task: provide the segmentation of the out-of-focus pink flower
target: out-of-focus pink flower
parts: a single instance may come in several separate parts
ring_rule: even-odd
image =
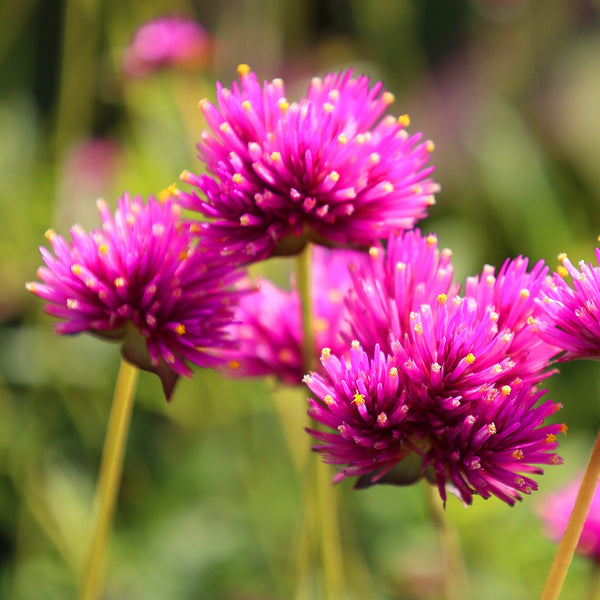
[[[230,328],[231,337],[240,344],[235,348],[226,352],[228,359],[227,374],[234,377],[273,376],[290,385],[299,385],[305,373],[302,352],[303,336],[300,297],[294,285],[290,292],[282,290],[265,278],[256,281],[259,290],[242,298],[235,316],[235,322]],[[344,305],[344,297],[350,285],[349,266],[355,268],[367,262],[369,256],[359,252],[341,249],[330,249],[317,246],[312,248],[311,275],[313,326],[315,337],[315,359],[324,346],[341,355],[347,352],[348,346],[346,341],[351,335],[347,311]]]
[[[547,496],[541,504],[538,512],[545,527],[546,535],[554,541],[559,542],[565,531],[577,497],[581,482],[580,476],[563,488]],[[591,558],[600,564],[600,486],[598,484],[587,516],[584,523],[582,532],[577,547],[577,551]]]
[[[409,229],[425,215],[440,187],[429,178],[434,167],[427,165],[434,143],[422,140],[422,134],[407,134],[408,117],[383,116],[395,97],[378,83],[373,86],[365,75],[356,77],[351,70],[313,79],[305,96],[296,102],[288,102],[281,78],[262,85],[247,65],[238,67],[240,82],[229,89],[217,84],[217,106],[205,99],[199,104],[211,131],[202,132],[199,144],[199,155],[207,170],[199,177],[185,170],[180,177],[196,189],[189,193],[179,192],[178,197],[185,207],[199,212],[212,220],[206,226],[207,234],[222,242],[225,251],[246,251],[249,263],[275,254],[295,254],[309,241],[332,246],[367,247],[394,232]]]
[[[159,374],[168,398],[178,376],[191,376],[188,361],[203,367],[216,367],[223,363],[215,351],[232,346],[225,330],[232,320],[237,300],[245,291],[232,289],[243,273],[224,262],[219,253],[203,246],[196,233],[180,220],[181,208],[170,200],[159,202],[151,198],[145,204],[139,196],[132,199],[126,193],[119,201],[114,215],[103,201],[97,202],[103,226],[88,234],[78,225],[71,229],[72,243],[49,229],[47,237],[55,254],[44,247],[40,248],[45,265],[39,268],[37,274],[43,283],[29,282],[27,288],[45,301],[45,311],[61,320],[54,326],[58,334],[89,332],[110,339],[123,340],[122,352],[125,358],[142,368]]]
[[[212,45],[211,39],[204,27],[194,20],[178,16],[166,16],[149,21],[138,28],[129,44],[125,50],[123,58],[123,71],[128,75],[134,77],[143,77],[165,68],[182,69],[199,69],[206,66],[210,57]]]

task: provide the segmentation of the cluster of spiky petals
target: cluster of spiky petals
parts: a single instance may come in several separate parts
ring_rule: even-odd
[[[228,360],[226,371],[230,376],[239,377],[273,376],[290,385],[300,385],[304,374],[302,346],[303,335],[300,297],[293,283],[291,291],[282,290],[264,277],[254,282],[259,290],[241,299],[235,315],[235,322],[229,328],[231,336],[237,343],[235,348],[224,353]],[[313,328],[315,337],[315,358],[319,356],[320,349],[326,346],[339,355],[347,353],[347,345],[344,340],[351,336],[343,299],[350,285],[349,265],[359,266],[366,262],[367,255],[355,251],[312,246],[311,277]]]
[[[393,94],[383,90],[381,82],[371,86],[367,76],[354,77],[352,70],[313,79],[305,96],[296,102],[288,102],[281,78],[262,84],[247,65],[239,65],[240,82],[229,89],[217,85],[217,106],[205,99],[199,104],[210,129],[203,131],[198,145],[200,158],[205,164],[207,172],[199,177],[185,170],[181,179],[196,188],[189,193],[179,191],[179,202],[211,219],[207,232],[222,244],[225,251],[246,252],[249,261],[260,260],[272,254],[296,253],[310,240],[327,245],[368,246],[396,231],[408,229],[424,216],[439,187],[429,177],[434,167],[427,165],[433,146],[432,141],[422,141],[422,134],[407,134],[408,117],[383,116],[393,100]]]
[[[346,477],[361,476],[378,470],[379,478],[383,476],[412,450],[407,444],[412,430],[403,425],[410,407],[406,403],[406,395],[400,386],[401,380],[391,358],[376,348],[372,359],[355,343],[351,349],[349,363],[332,354],[330,348],[324,348],[320,356],[324,374],[315,373],[305,376],[304,381],[317,398],[310,398],[309,413],[315,420],[336,432],[332,433],[308,428],[308,432],[320,442],[314,449],[322,454],[326,463],[343,466],[333,480],[338,481]]]
[[[557,353],[564,352],[559,358],[563,361],[586,358],[600,360],[600,267],[581,261],[576,268],[564,253],[558,257],[561,263],[557,272],[553,274],[552,285],[547,289],[544,297],[537,302],[544,313],[544,318],[540,320],[538,328],[542,338],[557,348]],[[598,264],[600,264],[600,249],[596,248],[595,253]],[[572,280],[572,286],[565,279],[570,276]]]
[[[406,365],[375,348],[373,358],[355,342],[351,350],[349,364],[335,356],[326,348],[322,353],[323,374],[313,373],[305,377],[305,382],[316,397],[310,399],[309,413],[315,420],[333,431],[308,430],[319,441],[313,449],[322,454],[325,462],[341,466],[334,480],[372,474],[371,483],[375,483],[414,453],[422,459],[422,475],[429,469],[444,502],[448,489],[470,504],[474,494],[487,498],[493,495],[511,505],[538,487],[532,475],[542,474],[541,464],[561,464],[561,459],[553,451],[557,446],[557,435],[567,430],[563,424],[543,424],[561,406],[549,401],[538,402],[542,395],[525,386],[513,388],[506,386],[496,394],[481,393],[468,399],[459,396],[437,395],[425,386],[416,386]]]
[[[519,366],[519,376],[526,381],[531,381],[526,374],[545,372],[559,349],[539,336],[539,324],[545,313],[538,303],[551,288],[551,279],[548,266],[540,260],[528,271],[528,261],[526,257],[519,256],[512,260],[507,259],[496,275],[495,268],[489,265],[484,266],[481,275],[467,278],[464,293],[466,297],[476,299],[480,311],[492,311],[497,317],[497,328],[508,341],[507,353]]]
[[[450,300],[458,294],[459,287],[453,280],[454,270],[451,260],[451,251],[447,249],[439,250],[437,237],[433,234],[423,235],[417,228],[398,235],[390,236],[384,249],[380,244],[369,249],[369,263],[351,270],[352,286],[346,302],[351,316],[354,335],[365,349],[372,351],[377,344],[386,352],[390,352],[392,342],[403,337],[410,328],[410,314],[425,304],[435,307]]]
[[[552,432],[540,424],[557,408],[550,402],[535,406],[540,396],[535,386],[550,373],[549,367],[556,349],[541,339],[537,332],[540,310],[536,302],[548,286],[547,268],[541,261],[528,271],[528,261],[521,257],[505,262],[497,274],[493,267],[485,266],[480,276],[468,278],[463,296],[454,280],[450,251],[438,250],[436,237],[413,230],[390,238],[385,249],[379,245],[371,249],[369,264],[352,269],[353,286],[346,301],[353,335],[369,357],[381,350],[388,356],[400,379],[401,403],[410,409],[404,426],[413,430],[402,446],[413,445],[413,451],[424,460],[424,468],[432,467],[443,499],[445,486],[456,491],[468,503],[475,492],[487,498],[491,493],[511,503],[536,485],[525,475],[539,471],[532,465],[557,462],[558,458],[550,452],[556,444],[546,445],[546,433]],[[502,427],[503,434],[485,442],[483,450],[478,446],[484,427],[494,428]],[[519,457],[513,465],[507,457],[513,450],[525,453],[525,463]],[[357,445],[353,459],[355,464],[364,445]],[[383,476],[378,471],[373,474],[376,480]],[[354,471],[345,468],[345,476]]]
[[[157,372],[161,377],[166,392],[173,375],[191,376],[188,361],[204,367],[213,367],[222,363],[214,351],[231,344],[226,332],[239,297],[245,293],[243,289],[231,289],[243,273],[224,262],[219,253],[203,247],[196,232],[180,220],[181,208],[170,200],[159,202],[150,197],[146,203],[139,197],[131,198],[126,193],[119,201],[114,216],[105,202],[97,202],[103,227],[88,233],[78,226],[71,228],[71,243],[50,229],[46,234],[54,253],[44,247],[39,248],[45,264],[36,272],[43,283],[33,282],[26,284],[29,290],[47,302],[44,311],[60,319],[54,330],[60,334],[92,333],[112,339],[122,339],[124,355],[140,367]]]
[[[184,69],[197,69],[207,65],[210,57],[212,48],[212,40],[205,28],[198,22],[182,16],[163,16],[143,23],[135,32],[131,41],[125,49],[123,57],[123,70],[126,75],[134,77],[143,77],[165,68]]]
[[[578,495],[581,484],[581,476],[577,478],[560,489],[546,496],[539,507],[538,513],[544,525],[546,535],[555,542],[559,543],[565,532]],[[597,563],[600,563],[600,482],[598,482],[577,546],[578,552],[589,557]]]

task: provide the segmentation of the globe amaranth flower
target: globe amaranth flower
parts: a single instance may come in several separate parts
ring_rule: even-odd
[[[580,476],[561,489],[554,492],[545,497],[539,507],[538,513],[544,525],[546,535],[555,542],[559,542],[562,538],[566,529],[580,489],[581,479]],[[579,540],[577,547],[578,552],[589,557],[597,563],[600,563],[600,486],[597,485]]]
[[[578,270],[564,253],[558,257],[562,264],[553,276],[552,285],[546,290],[546,294],[538,303],[544,314],[544,319],[540,321],[538,329],[542,338],[557,348],[557,353],[563,352],[559,359],[563,361],[585,358],[600,359],[600,269],[590,263],[580,262]],[[595,249],[596,259],[600,264],[600,249]],[[572,286],[563,278],[572,277]]]
[[[184,170],[181,179],[194,187],[190,193],[179,191],[179,201],[212,220],[206,230],[229,250],[246,252],[249,261],[261,260],[272,254],[294,254],[309,240],[326,245],[366,247],[396,231],[411,228],[426,212],[439,188],[429,177],[434,167],[426,165],[433,147],[432,141],[422,141],[421,134],[408,135],[409,117],[383,116],[394,98],[378,83],[371,87],[367,76],[354,77],[352,70],[312,79],[305,97],[289,103],[281,78],[262,85],[246,64],[238,68],[241,80],[229,89],[217,84],[217,106],[204,99],[199,104],[210,129],[202,132],[198,148],[207,172],[199,176]]]
[[[529,272],[527,259],[520,257],[505,262],[496,276],[494,267],[486,265],[480,276],[468,278],[463,296],[459,296],[459,285],[454,281],[450,250],[438,251],[436,235],[422,236],[417,229],[389,237],[386,249],[379,247],[370,248],[370,265],[352,271],[352,286],[346,302],[354,336],[369,353],[378,344],[385,352],[395,354],[398,361],[408,361],[415,381],[438,382],[441,389],[462,395],[478,392],[481,385],[491,390],[513,382],[536,383],[550,374],[549,366],[556,349],[541,339],[537,332],[538,319],[542,312],[536,302],[548,285],[547,268],[540,260]],[[439,369],[437,375],[431,376],[432,365]]]
[[[399,380],[396,398],[406,409],[396,467],[390,459],[382,469],[358,441],[347,467],[343,468],[341,477],[359,474],[359,488],[378,482],[411,482],[402,465],[414,470],[414,455],[421,460],[420,474],[436,482],[443,500],[448,488],[470,503],[474,493],[487,497],[494,495],[511,504],[536,487],[530,475],[541,471],[536,465],[560,462],[553,451],[560,425],[542,425],[558,406],[548,401],[536,406],[541,396],[535,386],[550,374],[550,360],[556,349],[541,340],[536,331],[540,309],[535,302],[547,285],[547,268],[539,262],[528,272],[528,261],[521,257],[504,264],[496,276],[494,267],[486,266],[481,275],[468,279],[463,296],[453,278],[450,251],[438,251],[435,235],[423,236],[417,230],[390,237],[386,249],[377,246],[370,251],[370,265],[352,270],[352,287],[346,304],[355,341],[370,360],[380,351]],[[327,388],[340,384],[354,393],[355,382],[343,374],[328,372],[329,380],[312,374],[307,383],[322,402],[324,389],[315,389],[311,381],[324,381]],[[346,432],[352,408],[351,404],[337,413]],[[331,427],[329,422],[313,406],[311,410],[316,419]],[[349,436],[358,439],[374,439],[366,435]],[[323,360],[326,371],[329,364],[328,353]],[[360,474],[353,468],[360,463]]]
[[[229,328],[232,337],[239,345],[225,353],[228,358],[227,374],[234,377],[273,376],[288,384],[299,385],[305,372],[303,361],[303,333],[300,296],[293,283],[291,291],[282,290],[264,277],[255,282],[259,290],[242,298],[236,311],[235,322]],[[350,285],[349,265],[361,265],[367,261],[367,255],[356,251],[313,246],[311,261],[311,278],[313,327],[315,339],[315,359],[319,354],[320,348],[328,346],[337,353],[342,354],[348,349],[345,341],[351,334],[343,299]]]
[[[305,377],[305,382],[316,397],[310,399],[309,415],[331,431],[307,430],[318,442],[314,449],[323,455],[324,461],[340,467],[334,481],[357,476],[359,488],[378,482],[411,483],[401,472],[404,462],[412,469],[411,457],[419,457],[421,466],[417,478],[425,476],[437,485],[441,497],[445,502],[447,488],[467,503],[471,503],[474,493],[486,498],[493,495],[511,505],[538,487],[532,475],[543,473],[540,464],[561,464],[561,459],[552,451],[557,447],[556,435],[566,430],[563,424],[543,424],[560,406],[549,401],[538,403],[542,395],[526,387],[512,389],[507,385],[497,394],[475,396],[464,402],[460,396],[437,395],[436,402],[423,402],[423,396],[435,397],[427,386],[414,386],[405,369],[391,355],[385,355],[377,346],[372,358],[355,342],[352,346],[349,364],[333,355],[327,347],[322,353],[323,374],[313,373]],[[400,472],[389,479],[389,474],[399,467]]]
[[[103,226],[88,234],[78,225],[71,229],[72,243],[50,230],[46,234],[54,253],[44,247],[40,248],[45,265],[39,268],[37,274],[42,283],[34,282],[26,284],[29,290],[47,302],[44,311],[60,319],[54,330],[60,334],[92,333],[106,338],[123,340],[122,352],[125,358],[141,367],[159,374],[168,398],[178,376],[191,376],[189,362],[205,367],[215,367],[222,363],[214,351],[232,344],[226,333],[238,298],[245,291],[231,289],[241,276],[241,272],[234,269],[215,253],[202,246],[196,233],[180,220],[181,208],[170,200],[159,202],[150,197],[145,204],[140,197],[131,198],[126,193],[119,201],[114,216],[104,201],[97,202]]]
[[[449,300],[458,294],[459,287],[453,280],[454,270],[451,260],[452,254],[449,249],[439,250],[436,234],[423,235],[417,228],[400,234],[390,236],[384,249],[381,245],[371,247],[369,251],[369,263],[357,266],[351,270],[352,285],[346,301],[350,315],[354,336],[366,350],[373,351],[377,344],[386,352],[390,352],[392,342],[401,338],[410,327],[410,314],[424,304],[436,306],[439,299]]]
[[[148,21],[137,29],[125,50],[123,58],[123,71],[128,75],[134,77],[144,77],[164,68],[187,69],[198,69],[207,65],[210,56],[212,47],[212,40],[203,26],[196,21],[182,16],[165,16]]]

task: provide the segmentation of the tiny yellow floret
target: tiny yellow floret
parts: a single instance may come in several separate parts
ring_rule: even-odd
[[[251,110],[252,106],[249,100],[244,100],[242,103],[242,108],[247,112]]]
[[[242,175],[239,173],[235,173],[232,177],[233,182],[237,184],[238,184],[242,183],[243,179]]]
[[[326,347],[321,350],[321,359],[326,359],[330,357],[331,355],[331,349],[327,347]]]
[[[473,364],[475,361],[475,356],[473,353],[469,353],[465,358],[465,360],[467,363],[468,364]]]
[[[334,400],[332,396],[328,394],[326,394],[323,399],[326,405],[330,405],[334,403]]]
[[[71,271],[74,275],[79,276],[82,272],[82,266],[79,264],[76,263],[71,266]]]
[[[429,154],[435,150],[435,145],[433,141],[429,140],[425,143],[426,145],[426,149]]]
[[[503,387],[502,385],[501,391],[502,395],[507,396],[512,392],[511,387],[508,385],[504,385]]]
[[[277,162],[281,160],[281,153],[277,151],[275,151],[271,153],[270,157],[273,162]]]
[[[354,404],[361,405],[365,403],[365,396],[357,391],[354,395],[353,397],[353,401],[352,401]]]
[[[186,331],[186,328],[184,324],[180,323],[175,327],[175,332],[178,336],[182,336],[185,335]]]
[[[339,181],[340,177],[339,173],[336,171],[331,171],[331,173],[329,173],[329,177],[332,181],[336,182]]]
[[[444,293],[442,293],[437,296],[437,300],[439,304],[443,305],[447,302],[448,296]]]
[[[410,118],[408,114],[405,114],[398,117],[398,121],[402,127],[408,127],[410,124]]]
[[[240,76],[244,76],[249,74],[251,70],[249,66],[249,65],[242,63],[237,66],[237,71]]]
[[[125,281],[123,277],[117,277],[116,279],[115,277],[114,283],[115,287],[120,288],[125,286]]]

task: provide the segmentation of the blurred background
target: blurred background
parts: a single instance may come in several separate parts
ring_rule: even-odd
[[[51,319],[42,314],[40,300],[26,293],[24,283],[34,278],[48,226],[64,236],[75,221],[89,229],[99,224],[94,200],[103,196],[113,207],[123,190],[148,195],[175,183],[183,168],[200,171],[194,145],[204,124],[196,103],[203,97],[213,98],[217,79],[229,87],[239,63],[247,63],[264,79],[284,77],[288,99],[296,99],[305,89],[310,77],[352,66],[384,84],[397,97],[392,112],[411,114],[410,132],[421,131],[437,145],[432,158],[442,190],[422,229],[437,232],[441,246],[452,248],[458,280],[520,254],[557,266],[556,255],[565,250],[572,260],[592,260],[600,225],[600,2],[577,0],[246,0],[170,0],[10,0],[0,3],[0,563],[0,598],[14,600],[74,598],[108,411],[119,360],[117,348],[86,336],[59,338],[51,333]],[[175,600],[281,600],[293,597],[303,484],[294,450],[305,444],[302,396],[271,381],[232,381],[205,370],[179,385],[170,406],[163,399],[158,380],[143,372],[136,402],[107,576],[106,599]],[[470,509],[451,498],[445,511],[460,535],[468,571],[468,592],[474,599],[529,599],[539,595],[556,547],[545,538],[536,513],[543,497],[583,469],[600,421],[600,366],[584,362],[565,365],[560,376],[548,379],[549,397],[564,404],[560,417],[570,428],[559,449],[566,462],[540,478],[540,491],[512,509],[497,500],[476,499]],[[347,481],[338,486],[350,599],[419,600],[441,598],[439,537],[428,516],[423,486],[353,491]],[[184,15],[204,26],[208,42],[202,59],[155,70],[124,68],[124,56],[135,32],[146,20],[168,14]],[[590,565],[579,556],[572,565],[562,598],[582,599]],[[295,445],[283,434],[274,406],[285,403],[298,419]],[[273,259],[262,268],[286,281],[287,262]]]

